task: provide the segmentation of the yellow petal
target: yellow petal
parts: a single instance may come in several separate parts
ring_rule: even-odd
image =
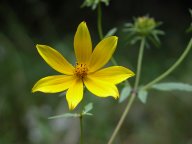
[[[74,38],[74,48],[76,56],[77,62],[81,63],[85,63],[85,64],[89,61],[92,51],[92,44],[90,35],[89,31],[85,22],[81,22],[78,27]]]
[[[125,80],[130,77],[134,76],[135,74],[130,70],[124,67],[120,66],[113,66],[111,67],[110,67],[103,69],[100,70],[91,74],[90,75],[95,78],[99,79],[103,81],[106,81],[113,84],[117,84]]]
[[[79,104],[83,97],[83,84],[82,80],[77,78],[71,85],[68,90],[66,96],[66,97],[68,104],[70,110],[72,110]]]
[[[36,83],[32,89],[32,92],[40,91],[46,93],[55,93],[63,91],[69,88],[73,82],[75,78],[74,76],[60,75],[56,75],[54,76],[49,76],[41,79]]]
[[[91,56],[91,59],[89,65],[89,71],[92,72],[93,72],[99,69],[105,65],[109,60],[112,56],[116,48],[118,38],[116,36],[113,36],[106,38],[101,41],[96,47],[93,52]]]
[[[119,97],[119,93],[117,88],[114,84],[104,81],[101,80],[96,78],[96,77],[89,75],[84,79],[84,83],[87,89],[95,95],[101,97],[106,97],[111,96],[115,98],[115,99]]]
[[[36,47],[39,53],[42,57],[52,68],[61,73],[71,75],[73,74],[74,68],[60,53],[54,49],[50,47],[45,45],[41,45],[37,44]]]

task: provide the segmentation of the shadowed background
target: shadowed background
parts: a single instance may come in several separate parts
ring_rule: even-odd
[[[0,144],[69,144],[74,144],[78,143],[79,133],[79,123],[78,119],[68,119],[48,120],[47,118],[51,116],[68,112],[68,107],[64,96],[57,94],[31,93],[31,89],[36,81],[43,77],[50,75],[58,74],[47,65],[39,55],[35,47],[36,44],[45,44],[53,47],[61,52],[69,61],[74,62],[73,43],[73,38],[78,24],[82,21],[86,21],[91,34],[94,46],[99,42],[97,27],[97,13],[89,8],[79,8],[83,1],[74,1],[70,0],[56,1],[31,0],[11,1],[1,1],[0,3]],[[162,44],[160,48],[151,47],[145,50],[141,78],[141,83],[145,84],[153,79],[171,66],[184,50],[191,35],[186,33],[186,29],[190,25],[191,19],[188,9],[192,6],[192,2],[189,0],[165,1],[167,0],[111,0],[109,7],[102,5],[103,11],[103,28],[104,34],[113,27],[117,27],[118,31],[116,35],[120,37],[117,49],[114,56],[119,64],[128,67],[136,72],[136,66],[138,50],[138,45],[131,46],[126,44],[126,33],[122,33],[122,27],[125,22],[131,22],[133,17],[148,15],[163,23],[160,28],[165,31],[166,35],[161,36]],[[116,144],[125,144],[129,143],[134,144],[192,144],[192,94],[183,92],[164,92],[150,91],[147,103],[144,105],[138,100],[136,100],[116,140]],[[126,102],[120,104],[115,100],[111,98],[102,99],[87,93],[84,97],[83,103],[94,102],[93,116],[84,118],[84,139],[86,144],[103,144],[107,142],[124,109]],[[192,85],[192,79],[191,75],[192,67],[192,54],[190,53],[182,64],[168,77],[164,81],[184,82]],[[121,85],[119,85],[119,90],[121,89]],[[134,78],[129,81],[133,82]],[[81,108],[80,104],[77,109]]]

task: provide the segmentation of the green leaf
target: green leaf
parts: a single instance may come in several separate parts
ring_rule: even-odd
[[[65,113],[65,114],[54,116],[48,118],[48,119],[52,119],[63,118],[67,118],[76,117],[80,117],[80,114],[76,113]]]
[[[188,33],[192,32],[192,23],[190,26],[186,31]]]
[[[147,100],[148,92],[146,90],[140,89],[138,92],[138,97],[141,102],[145,104]]]
[[[94,114],[90,113],[82,113],[82,115],[92,116]]]
[[[125,86],[121,91],[119,101],[119,103],[121,103],[126,99],[127,99],[130,94],[132,89],[131,88],[130,86]]]
[[[107,7],[109,4],[109,0],[84,0],[83,5],[82,3],[81,8],[86,7],[91,7],[93,11],[94,10],[95,10],[100,2],[104,3]]]
[[[60,92],[59,97],[67,96],[66,95],[66,91],[61,93]]]
[[[110,29],[104,37],[108,37],[113,35],[117,32],[117,28],[115,27],[111,29]]]
[[[189,9],[189,11],[191,15],[192,18],[192,9]]]
[[[93,109],[93,103],[91,103],[87,104],[84,108],[84,109],[83,113],[87,113]]]
[[[185,91],[192,92],[192,85],[183,83],[167,82],[169,83],[161,83],[153,85],[152,88],[155,89],[163,91],[172,91],[176,90],[181,91]]]
[[[187,33],[192,32],[192,23],[191,23],[189,28],[185,31],[189,32]],[[192,9],[189,9],[189,11],[191,15],[192,18]]]

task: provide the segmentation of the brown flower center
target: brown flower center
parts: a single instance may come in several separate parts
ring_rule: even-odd
[[[76,76],[80,77],[78,78],[83,78],[87,75],[88,69],[86,64],[76,63],[75,72],[74,72]]]

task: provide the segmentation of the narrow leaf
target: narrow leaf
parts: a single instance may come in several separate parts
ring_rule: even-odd
[[[94,115],[91,113],[83,113],[82,115],[90,116]]]
[[[52,119],[63,118],[67,118],[76,117],[80,117],[80,114],[74,113],[65,113],[65,114],[54,116],[48,118],[48,119]]]
[[[176,90],[181,91],[185,91],[192,92],[192,85],[183,83],[167,82],[169,83],[161,83],[153,85],[152,88],[163,91],[172,91]]]
[[[147,100],[148,92],[146,90],[140,89],[138,92],[138,97],[141,102],[145,104]]]
[[[121,103],[126,99],[127,99],[131,92],[131,87],[129,86],[125,86],[121,91],[119,101],[119,103]]]
[[[93,109],[93,103],[91,103],[87,104],[84,108],[84,113],[87,113]]]
[[[66,91],[61,93],[60,92],[59,97],[67,96],[66,95]]]
[[[117,28],[115,27],[111,29],[110,29],[105,36],[106,37],[112,36],[113,35],[117,32]]]

